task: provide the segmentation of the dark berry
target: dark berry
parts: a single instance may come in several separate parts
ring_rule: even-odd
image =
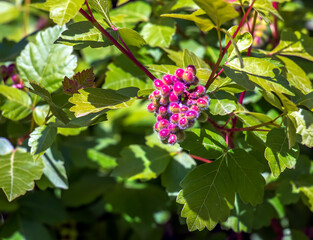
[[[195,75],[196,75],[196,69],[194,65],[188,65],[186,69],[186,71],[190,71],[191,72]]]

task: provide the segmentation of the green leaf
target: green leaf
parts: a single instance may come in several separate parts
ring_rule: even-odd
[[[183,51],[176,51],[169,49],[164,48],[162,49],[168,53],[168,57],[179,67],[183,68],[183,59],[184,61],[183,55]]]
[[[243,57],[244,68],[241,68],[239,60],[237,58],[231,61],[226,65],[224,66],[224,70],[227,76],[240,85],[248,89],[251,89],[251,85],[246,81],[250,81],[256,84],[260,87],[269,92],[277,92],[287,94],[292,96],[294,95],[290,89],[289,85],[286,79],[281,75],[281,70],[272,63],[264,59],[253,57]]]
[[[312,92],[312,84],[310,80],[307,76],[303,69],[300,67],[294,62],[288,58],[287,57],[279,56],[278,58],[282,61],[285,67],[286,77],[287,80],[289,81],[290,85],[300,90],[303,94],[308,94],[311,90]]]
[[[283,21],[282,17],[279,14],[277,10],[273,7],[272,2],[273,1],[267,0],[256,0],[253,6],[253,7],[258,13],[267,23],[271,23],[270,17],[270,14],[272,14],[279,18]],[[251,2],[251,0],[250,0],[250,4]]]
[[[68,189],[68,184],[66,172],[64,165],[64,159],[60,151],[58,151],[55,145],[51,145],[53,146],[47,150],[42,157],[45,166],[43,170],[43,173],[52,184],[57,188],[64,189]]]
[[[88,154],[88,158],[95,162],[96,162],[102,167],[100,168],[106,169],[110,169],[114,168],[118,165],[116,162],[116,158],[103,153],[98,151],[94,149],[88,149],[87,156]]]
[[[210,93],[209,96],[210,96],[209,107],[210,113],[214,115],[226,115],[231,113],[236,110],[237,106],[236,102],[236,98],[232,95],[226,92],[217,92],[215,93]]]
[[[293,123],[290,119],[290,118],[287,117],[286,119],[287,123],[286,125],[287,129],[287,135],[289,147],[290,150],[296,143],[296,129]]]
[[[11,21],[17,18],[19,14],[19,11],[17,7],[13,4],[8,2],[2,1],[0,3],[0,24],[6,23]]]
[[[82,6],[84,2],[84,0],[47,0],[44,4],[44,8],[49,8],[50,14],[50,18],[56,23],[61,26],[73,19],[78,12]]]
[[[186,177],[182,180],[181,185],[183,189],[179,193],[176,201],[181,204],[185,204],[180,215],[186,218],[187,224],[189,231],[202,230],[206,227],[211,231],[219,221],[225,221],[229,215],[230,210],[229,208],[229,204],[233,204],[235,193],[233,187],[232,189],[233,183],[227,168],[225,155],[212,163],[204,164],[198,166],[186,175]]]
[[[144,75],[138,76],[134,76],[129,72],[126,71],[122,68],[118,66],[111,62],[108,66],[108,72],[107,70],[106,75],[105,84],[102,86],[107,89],[107,88],[115,90],[128,87],[136,87],[140,89],[146,89],[152,87],[152,84],[150,80],[148,80],[149,82],[140,79],[139,77],[145,77]]]
[[[276,47],[276,48],[271,51],[270,55],[277,54],[295,56],[299,57],[304,58],[310,61],[313,61],[313,39],[309,37],[309,36],[296,31],[297,32],[292,32],[285,30],[283,30],[281,35],[279,44]]]
[[[3,137],[0,137],[0,155],[6,155],[12,152],[14,149],[13,145],[11,144],[9,140]]]
[[[193,65],[195,66],[197,70],[197,74],[198,74],[198,70],[205,69],[209,69],[209,67],[207,63],[203,60],[198,57],[192,52],[186,49],[184,49],[183,54],[183,68],[185,68],[189,65]]]
[[[298,188],[301,193],[302,193],[301,196],[304,203],[312,212],[313,210],[313,187],[311,186],[303,186]]]
[[[215,159],[219,157],[227,150],[227,146],[225,141],[223,137],[220,135],[216,133],[206,129],[193,129],[190,131],[186,131],[186,136],[185,140],[181,143],[180,142],[181,147],[187,150],[189,150],[189,153],[200,157],[211,159]]]
[[[164,74],[169,74],[174,75],[177,68],[177,66],[173,65],[162,65],[150,64],[146,66],[148,67],[148,68],[156,72]]]
[[[227,156],[228,169],[230,173],[235,190],[237,192],[244,203],[249,203],[255,205],[262,203],[263,199],[265,181],[261,174],[263,170],[262,164],[257,161],[253,156],[242,149],[232,149]]]
[[[237,45],[239,52],[243,52],[243,51],[248,49],[252,44],[253,43],[253,39],[252,35],[248,32],[244,32],[246,33],[240,34],[240,33],[235,36],[234,40]],[[228,59],[232,59],[236,54],[233,44],[231,44],[227,51],[228,53]],[[239,26],[234,26],[229,29],[228,30],[229,33],[232,37],[233,35],[238,27]],[[226,34],[225,39],[227,45],[230,40],[229,38]]]
[[[35,155],[39,154],[43,154],[45,150],[46,150],[51,146],[54,141],[57,134],[57,130],[55,127],[48,125],[49,126],[44,125],[34,129],[34,130],[30,135],[29,141],[28,144],[31,148],[31,154]]]
[[[4,96],[5,98],[4,102],[0,107],[3,116],[9,119],[16,121],[20,120],[28,116],[32,111],[31,106],[32,108],[32,103],[31,99],[27,93],[21,90],[11,87],[3,85],[0,85],[0,95]]]
[[[106,22],[111,23],[111,20],[109,14],[110,9],[112,8],[112,4],[110,0],[89,0],[88,2],[92,8],[96,10],[99,13],[105,18]]]
[[[45,104],[45,105],[36,106],[32,113],[33,117],[33,118],[35,122],[38,126],[45,124],[45,120],[49,112],[49,108],[50,109],[49,105]]]
[[[288,113],[288,117],[290,118],[294,125],[296,129],[296,133],[301,135],[302,138],[301,143],[309,147],[313,147],[313,113],[309,111],[303,109],[299,109],[299,111],[295,111],[290,113]]]
[[[28,44],[17,59],[17,66],[22,79],[29,82],[35,82],[40,85],[50,92],[57,90],[62,85],[62,81],[65,75],[72,76],[76,67],[77,59],[75,55],[72,55],[73,48],[68,46],[58,45],[54,44],[54,42],[59,36],[64,29],[57,26],[47,29],[44,31],[40,32],[36,35],[36,39]]]
[[[142,1],[137,1],[135,2],[131,2],[124,5],[120,7],[113,9],[110,13],[112,21],[119,27],[134,28],[137,23],[143,21],[148,21],[151,13],[151,6],[149,3]]]
[[[133,30],[129,28],[119,28],[118,31],[119,34],[121,38],[122,38],[126,45],[131,46],[135,46],[139,48],[146,44],[145,40],[140,36],[140,34]]]
[[[156,24],[152,23],[148,23],[142,28],[141,33],[141,34],[147,43],[152,47],[169,47],[171,43],[173,35],[175,34],[176,28],[173,21],[166,21],[166,20]]]
[[[196,162],[186,153],[182,152],[175,155],[168,165],[166,169],[161,176],[162,185],[165,187],[169,195],[173,196],[177,196],[177,195],[181,188],[180,188],[179,184],[181,181],[186,175],[189,172],[196,166]]]
[[[95,27],[94,27],[92,23],[88,21],[80,21],[82,22],[77,22],[69,25],[67,30],[63,31],[59,38],[56,39],[56,43],[60,43],[68,46],[72,46],[76,49],[79,50],[87,47],[96,48],[106,47],[112,45],[112,42],[107,38]],[[117,39],[117,33],[111,29],[106,29],[113,38]]]
[[[208,16],[212,19],[215,24],[219,27],[224,23],[238,16],[238,14],[232,6],[228,2],[221,0],[194,0],[194,1],[199,7],[205,11]]]
[[[313,92],[311,92],[307,94],[296,101],[297,105],[302,105],[306,106],[309,110],[313,111]]]
[[[23,50],[27,43],[28,43],[26,38],[24,38],[18,42],[17,43],[13,41],[7,40],[5,37],[0,44],[0,61],[2,62],[11,61],[15,61],[18,56],[19,56],[21,51]]]
[[[160,16],[162,17],[166,17],[182,19],[192,21],[197,25],[200,30],[205,32],[210,30],[215,27],[211,20],[202,16],[205,12],[201,10],[197,10],[191,14],[164,14]]]
[[[34,180],[37,180],[41,177],[43,168],[44,166],[41,159],[34,161],[30,153],[25,152],[13,151],[12,153],[5,155],[0,156],[0,186],[3,190],[9,201],[11,201],[16,198],[26,193],[26,191],[32,190],[34,186]]]
[[[88,88],[83,89],[79,89],[79,93],[74,94],[68,101],[75,105],[69,109],[74,112],[76,117],[80,117],[92,113],[96,113],[101,111],[105,109],[116,109],[129,107],[136,99],[131,97],[120,93],[122,91],[115,91],[110,89]],[[136,95],[131,96],[135,97]]]
[[[288,139],[284,130],[275,128],[270,131],[267,135],[266,145],[267,147],[264,154],[268,162],[274,177],[278,177],[286,168],[294,168],[297,159],[299,154],[299,150],[298,146],[289,149]]]
[[[117,159],[118,166],[113,170],[112,175],[117,177],[118,176],[123,178],[134,179],[140,179],[147,180],[156,178],[165,170],[171,159],[171,157],[168,152],[158,147],[151,148],[146,146],[136,145],[131,145],[120,152],[122,157]]]
[[[150,88],[148,89],[143,89],[138,91],[137,96],[139,97],[143,97],[148,96],[156,89],[154,88]]]

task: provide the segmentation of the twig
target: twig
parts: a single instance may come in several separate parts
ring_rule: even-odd
[[[189,155],[189,156],[197,160],[199,160],[206,163],[210,163],[214,161],[212,161],[207,159],[197,156],[190,154]]]

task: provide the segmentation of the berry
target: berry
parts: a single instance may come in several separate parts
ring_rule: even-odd
[[[203,96],[205,94],[206,90],[204,86],[200,85],[199,85],[195,88],[195,92],[198,93],[199,96]]]
[[[185,71],[183,75],[183,78],[186,83],[191,84],[194,82],[195,76],[192,72],[188,71]]]
[[[175,75],[171,76],[171,79],[173,84],[178,81],[180,80],[175,76],[173,76]]]
[[[171,133],[175,133],[179,128],[178,128],[177,124],[170,123],[168,127],[168,128]]]
[[[158,114],[156,119],[158,120],[156,121],[160,121],[164,119],[162,115],[160,114]]]
[[[185,86],[184,84],[180,82],[176,82],[173,87],[174,94],[175,92],[177,95],[181,95],[184,91],[185,90]]]
[[[170,134],[170,131],[166,128],[162,129],[159,131],[159,137],[162,139],[160,140],[164,140],[168,138]]]
[[[154,125],[154,130],[158,132],[160,131],[159,124],[159,122],[156,122]]]
[[[197,101],[197,106],[198,104],[199,108],[204,109],[208,106],[208,101],[207,103],[206,99],[202,98],[199,98]]]
[[[167,85],[171,85],[172,84],[172,80],[171,75],[167,74],[165,75],[164,75],[162,79],[163,83]]]
[[[159,99],[161,96],[161,92],[159,90],[155,90],[152,95],[155,96],[153,97]]]
[[[160,104],[166,106],[168,103],[169,102],[168,97],[161,97],[159,101]]]
[[[192,85],[198,85],[199,81],[199,80],[196,76]]]
[[[179,112],[187,112],[188,111],[188,107],[184,105],[181,105],[179,110],[181,111]]]
[[[159,101],[157,99],[153,99],[152,102],[153,106],[158,107],[159,105]]]
[[[194,65],[188,65],[186,69],[186,71],[190,71],[191,72],[195,75],[196,75],[196,69]]]
[[[196,111],[198,114],[199,111],[199,107],[196,105],[192,105],[190,108],[190,110]]]
[[[159,127],[160,129],[167,128],[169,124],[169,121],[167,119],[163,119],[159,121]]]
[[[163,116],[165,116],[167,113],[167,108],[164,106],[160,106],[158,110],[159,110],[159,113]]]
[[[180,106],[176,103],[171,103],[169,106],[169,111],[172,113],[179,113],[180,109]]]
[[[173,92],[170,92],[169,99],[170,102],[178,102],[178,100],[179,100],[177,95]]]
[[[188,124],[188,121],[186,117],[181,117],[179,120],[178,124],[181,129],[186,129]]]
[[[152,104],[154,103],[150,103],[147,108],[148,111],[152,113],[156,110],[156,107]]]
[[[162,86],[160,92],[161,90],[161,96],[165,97],[169,95],[170,93],[170,87],[168,85],[164,85]]]
[[[198,113],[196,111],[190,110],[186,113],[186,117],[188,120],[192,120],[197,118],[198,117]]]
[[[179,119],[179,114],[175,113],[177,114],[173,114],[170,118],[170,121],[173,123],[178,123]]]
[[[168,143],[172,145],[176,143],[177,141],[177,136],[174,134],[170,134],[170,135],[168,139]]]
[[[161,88],[164,84],[161,80],[157,79],[156,80],[155,79],[153,83],[156,89],[160,90]]]
[[[180,68],[175,71],[175,75],[178,79],[182,79],[183,77],[184,71],[185,70]]]

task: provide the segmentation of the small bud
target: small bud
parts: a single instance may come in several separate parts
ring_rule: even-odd
[[[167,74],[165,74],[162,78],[163,83],[167,85],[171,85],[172,84],[172,80],[171,75]]]
[[[188,99],[186,103],[188,107],[189,106],[190,107],[191,106],[195,103],[194,102],[192,99]]]
[[[169,124],[169,121],[166,119],[161,119],[163,120],[159,121],[159,127],[160,129],[167,128]]]
[[[182,129],[186,129],[188,125],[188,121],[186,117],[181,117],[179,120],[178,124],[181,130]]]
[[[208,102],[203,98],[199,98],[197,101],[197,105],[198,105],[200,109],[204,109],[207,108],[208,104]]]
[[[169,99],[170,102],[178,102],[178,100],[179,100],[177,95],[173,92],[170,92]]]
[[[183,78],[186,83],[191,84],[194,82],[195,76],[192,72],[188,71],[185,71],[183,75]]]
[[[168,143],[172,145],[174,145],[177,141],[177,136],[174,134],[170,134],[168,139]]]
[[[178,123],[179,119],[179,114],[175,113],[177,114],[173,114],[170,118],[170,121],[173,123]]]
[[[184,69],[179,68],[175,71],[175,75],[178,79],[182,79],[183,78],[184,70]]]
[[[164,97],[168,96],[170,93],[170,87],[168,85],[164,85],[162,86],[160,92],[161,90],[161,95]]]
[[[169,102],[168,97],[161,97],[159,101],[160,104],[166,106]]]
[[[160,106],[158,110],[161,115],[164,116],[167,114],[167,108],[164,106]]]
[[[198,117],[198,113],[196,111],[190,110],[186,113],[186,117],[188,120],[192,120],[197,118]]]
[[[154,103],[150,103],[147,107],[148,112],[153,113],[156,109],[156,107],[152,104]]]
[[[201,112],[197,120],[200,122],[205,123],[203,122],[207,122],[208,118],[208,114],[204,112]]]
[[[161,92],[158,90],[156,90],[153,92],[153,96],[158,99],[161,97]]]
[[[161,129],[159,132],[159,135],[162,141],[163,140],[164,140],[168,138],[170,134],[170,132],[167,128],[163,128],[165,129]]]
[[[170,123],[168,127],[168,128],[171,133],[174,133],[179,129],[177,125],[178,124]]]
[[[176,103],[171,103],[169,106],[169,111],[173,113],[179,113],[180,109],[180,106]]]
[[[7,69],[8,71],[8,75],[10,76],[15,73],[16,73],[16,67],[14,63],[13,63],[9,65]]]
[[[148,97],[151,102],[153,102],[155,98],[153,94],[150,94],[149,97]]]
[[[184,84],[180,82],[176,82],[173,87],[174,94],[175,93],[178,95],[184,94],[183,93],[185,89],[185,85]]]
[[[156,81],[155,79],[153,83],[156,89],[160,90],[161,88],[164,84],[160,79],[156,79]]]
[[[195,75],[196,75],[196,69],[194,65],[188,65],[186,69],[186,71],[190,71],[191,72]]]
[[[153,98],[152,103],[155,107],[159,107],[160,103],[159,105],[159,100],[155,99],[154,100]]]
[[[179,110],[181,111],[179,112],[187,112],[188,111],[188,107],[184,105],[181,105]]]

